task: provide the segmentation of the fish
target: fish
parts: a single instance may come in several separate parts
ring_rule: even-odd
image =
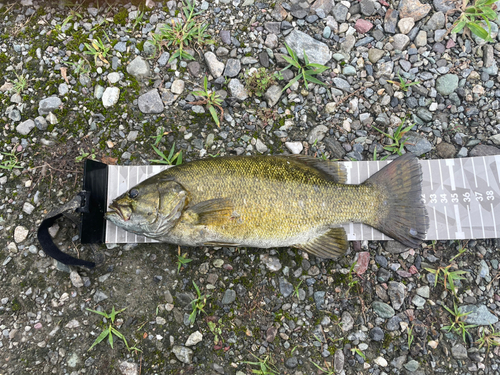
[[[347,174],[342,164],[302,155],[252,156],[234,156],[202,159],[169,168],[145,180],[112,201],[105,218],[124,230],[163,242],[184,246],[218,246],[268,248],[295,247],[325,259],[333,259],[342,256],[348,248],[347,234],[341,225],[350,222],[367,224],[408,247],[417,248],[425,238],[429,223],[427,211],[421,199],[422,170],[415,155],[407,153],[399,157],[358,185],[346,183]]]

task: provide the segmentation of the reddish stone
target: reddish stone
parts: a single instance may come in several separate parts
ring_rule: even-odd
[[[452,48],[457,44],[451,39],[450,38],[447,42],[446,47],[447,49]]]
[[[358,276],[359,276],[363,274],[367,271],[370,259],[370,253],[368,252],[359,252],[357,257],[357,261],[354,270]]]
[[[362,19],[358,19],[356,22],[354,27],[359,33],[363,34],[367,32],[373,28],[373,24],[369,21]]]
[[[412,265],[409,270],[410,273],[413,274],[413,275],[418,273],[418,271],[416,267],[414,266],[416,265]]]

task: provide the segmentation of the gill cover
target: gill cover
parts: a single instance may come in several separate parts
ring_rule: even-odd
[[[171,230],[178,222],[187,203],[188,195],[186,190],[177,182],[170,180],[162,180],[154,179],[154,181],[148,180],[134,187],[114,200],[110,207],[111,211],[107,211],[106,218],[126,230],[137,234],[155,238],[163,236]]]

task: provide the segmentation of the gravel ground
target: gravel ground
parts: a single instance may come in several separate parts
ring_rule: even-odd
[[[452,1],[380,1],[291,0],[283,3],[252,0],[196,1],[197,22],[205,23],[214,44],[187,46],[195,60],[169,60],[174,51],[162,43],[156,49],[152,37],[165,25],[182,16],[182,3],[117,4],[98,2],[81,5],[25,0],[0,4],[0,71],[1,165],[15,164],[16,168],[0,172],[0,285],[0,374],[246,374],[255,373],[298,374],[499,374],[500,333],[499,239],[428,243],[417,249],[406,249],[393,242],[353,242],[345,258],[328,262],[294,249],[267,250],[236,248],[182,248],[159,244],[92,247],[80,244],[75,226],[62,220],[52,231],[62,250],[100,263],[94,270],[70,269],[45,257],[36,238],[36,229],[46,213],[78,193],[82,179],[82,158],[91,157],[109,164],[142,165],[158,158],[152,147],[160,133],[158,149],[182,151],[183,161],[214,155],[302,153],[330,159],[370,160],[391,154],[383,148],[392,142],[373,126],[392,134],[404,117],[413,126],[404,150],[428,159],[500,154],[500,98],[498,25],[491,23],[493,43],[446,32],[459,14],[447,14]],[[283,80],[257,94],[246,82],[250,70],[264,67],[270,74],[284,69],[285,42],[300,55],[304,50],[311,61],[330,67],[319,78],[325,85],[298,82],[281,92],[297,71],[282,71]],[[220,128],[193,92],[202,87],[204,76],[223,99]],[[88,350],[101,331],[110,328],[110,320],[86,309],[109,312],[120,311],[112,325],[125,337],[131,350],[115,335],[113,349],[106,340]],[[456,293],[426,268],[465,272],[455,283]],[[198,299],[203,312],[190,324],[191,302],[197,295],[193,282],[207,298]],[[178,250],[191,260],[178,271]],[[470,314],[456,320],[446,308]],[[98,54],[86,54],[93,39]],[[400,87],[398,73],[409,87]],[[457,329],[445,330],[452,319]]]

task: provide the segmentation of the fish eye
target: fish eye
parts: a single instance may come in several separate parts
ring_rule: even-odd
[[[129,192],[129,198],[133,199],[137,197],[139,194],[138,190],[136,189],[131,189]]]

